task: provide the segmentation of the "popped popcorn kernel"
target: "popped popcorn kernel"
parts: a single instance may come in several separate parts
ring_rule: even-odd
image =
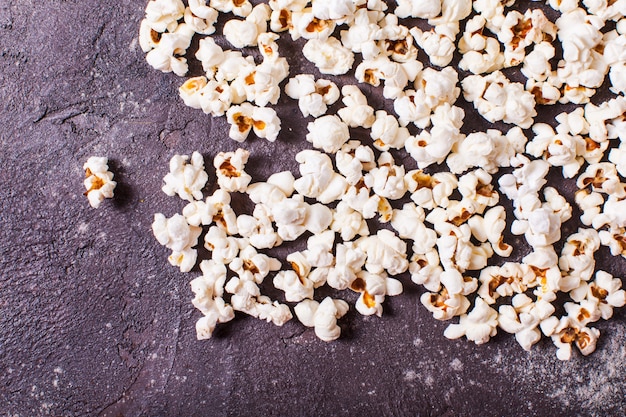
[[[85,178],[83,182],[86,189],[83,195],[87,196],[89,203],[93,208],[98,208],[105,198],[113,198],[115,188],[117,184],[113,179],[113,173],[109,171],[108,160],[106,157],[98,157],[92,156],[87,160],[83,166],[85,173]]]

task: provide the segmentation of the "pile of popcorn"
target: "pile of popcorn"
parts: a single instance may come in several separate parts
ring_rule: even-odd
[[[459,319],[443,332],[450,339],[464,337],[481,345],[501,330],[513,334],[525,351],[545,336],[552,338],[560,360],[570,359],[573,345],[584,355],[594,352],[599,331],[591,325],[626,304],[621,279],[596,269],[594,253],[604,245],[615,255],[626,256],[626,169],[626,44],[626,0],[547,0],[559,17],[552,23],[539,7],[517,12],[513,0],[398,0],[392,13],[382,0],[272,0],[254,6],[246,0],[189,0],[187,7],[179,0],[150,0],[140,30],[140,44],[151,67],[183,76],[189,71],[185,56],[194,36],[201,36],[195,56],[202,64],[203,75],[186,79],[178,91],[185,104],[214,116],[227,116],[230,138],[241,143],[251,134],[272,141],[280,137],[281,121],[273,106],[284,90],[308,120],[306,140],[313,146],[297,154],[299,177],[288,171],[275,173],[263,182],[256,182],[244,171],[250,153],[243,149],[214,156],[218,189],[206,199],[202,191],[209,180],[201,153],[174,156],[162,191],[189,201],[179,215],[156,214],[152,229],[158,241],[172,251],[168,261],[188,273],[198,262],[202,275],[192,280],[193,303],[203,314],[196,324],[198,339],[210,338],[217,324],[232,320],[235,310],[281,325],[293,318],[291,306],[262,294],[259,286],[267,277],[293,307],[296,317],[325,342],[340,337],[338,321],[350,308],[343,299],[315,300],[315,290],[323,286],[359,293],[355,308],[360,314],[381,316],[385,298],[404,292],[398,276],[407,273],[413,282],[426,288],[419,300],[439,320]],[[303,56],[327,76],[353,74],[357,83],[379,86],[395,112],[372,108],[360,88],[307,74],[293,74],[275,42],[283,32],[294,40],[304,38]],[[512,201],[514,218],[509,232],[524,237],[531,250],[520,262],[489,263],[494,254],[506,261],[514,249],[504,238],[507,222],[501,197]],[[466,112],[456,104],[462,95],[486,121],[508,124],[508,131],[460,132]],[[574,178],[579,190],[571,203],[545,180],[551,167],[560,167],[564,178]],[[574,110],[557,115],[555,127],[535,122],[538,105],[573,104]],[[267,250],[307,236],[307,249],[290,253],[284,264]],[[245,193],[254,204],[252,213],[236,213],[231,206],[231,193]],[[561,225],[572,217],[572,203],[579,206],[581,227],[571,236],[561,236]],[[599,105],[590,102],[597,89],[606,81],[612,97]],[[408,170],[391,155],[403,150],[415,160],[417,169]],[[503,69],[518,67],[527,82],[511,82]],[[352,138],[353,128],[366,129],[372,139],[366,143]],[[212,38],[220,12],[228,17],[220,37]],[[201,235],[211,258],[198,261],[197,248]],[[424,32],[413,24],[420,19],[432,27]],[[455,53],[461,53],[458,69],[450,65]],[[417,56],[426,54],[431,65],[426,68]],[[336,114],[328,114],[329,107],[342,103]],[[383,224],[371,231],[372,218]],[[556,313],[565,296],[563,316]],[[558,254],[554,244],[566,241]]]

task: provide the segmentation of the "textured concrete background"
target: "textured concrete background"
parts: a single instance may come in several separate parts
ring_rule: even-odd
[[[171,155],[200,150],[209,162],[219,150],[234,150],[237,144],[227,138],[225,122],[185,107],[176,95],[180,79],[153,71],[146,63],[135,38],[146,5],[143,0],[102,3],[57,0],[8,2],[0,0],[0,223],[0,416],[163,416],[360,415],[367,416],[623,415],[626,404],[626,355],[623,311],[609,322],[597,323],[602,335],[596,352],[586,359],[577,355],[567,364],[557,361],[551,342],[545,340],[526,354],[509,334],[499,335],[484,347],[442,337],[446,324],[435,321],[419,303],[420,291],[404,276],[405,294],[386,301],[384,317],[363,318],[352,310],[342,322],[343,338],[329,345],[316,339],[312,331],[293,321],[281,328],[243,316],[219,328],[212,340],[196,342],[194,324],[199,316],[190,303],[192,296],[188,283],[198,273],[182,274],[166,262],[167,251],[154,240],[150,228],[155,211],[171,216],[184,205],[159,191]],[[274,144],[256,139],[241,145],[253,152],[249,171],[259,180],[276,171],[297,168],[292,155],[308,145],[304,140],[305,129],[292,102],[278,108],[284,123],[283,136]],[[91,155],[109,156],[118,185],[115,198],[93,211],[83,196],[83,163]],[[604,250],[600,256],[601,266],[615,273],[625,272],[623,260],[611,260]],[[284,46],[293,67],[300,62],[298,48]],[[575,230],[577,225],[570,221],[565,228]]]

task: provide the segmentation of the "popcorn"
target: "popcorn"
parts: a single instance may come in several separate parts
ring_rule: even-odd
[[[594,328],[590,328],[577,323],[575,320],[568,316],[565,316],[560,319],[554,331],[549,334],[552,338],[553,343],[557,346],[557,350],[556,355],[559,360],[568,360],[571,358],[572,344],[575,344],[581,353],[586,356],[593,352],[596,347],[597,340],[600,334],[598,330]]]
[[[484,77],[477,75],[468,76],[462,82],[463,93],[466,100],[472,102],[477,110],[486,120],[493,122],[502,120],[506,123],[514,124],[522,128],[529,128],[533,123],[533,119],[536,115],[534,96],[525,90],[521,83],[511,83],[499,70]]]
[[[594,280],[589,283],[585,282],[579,287],[571,291],[570,294],[575,301],[580,302],[586,300],[596,303],[602,319],[607,320],[613,316],[613,307],[623,307],[626,303],[626,293],[622,288],[621,280],[604,271],[597,271]]]
[[[273,279],[273,283],[276,288],[285,292],[285,300],[292,302],[298,302],[308,298],[312,298],[314,289],[313,282],[305,277],[301,277],[295,271],[279,271]]]
[[[321,203],[326,204],[340,199],[347,189],[348,185],[344,177],[334,171],[331,159],[325,154],[312,150],[305,150],[300,152],[296,156],[296,161],[300,163],[300,172],[302,176],[294,182],[295,189],[301,194],[306,197],[316,198]]]
[[[322,149],[328,153],[334,153],[338,151],[344,143],[348,141],[350,134],[347,125],[338,117],[334,115],[327,115],[319,118],[314,121],[308,123],[307,128],[309,133],[306,136],[306,140],[311,143],[315,148]]]
[[[249,245],[247,239],[243,238],[238,238],[227,235],[225,230],[217,226],[211,226],[206,234],[204,238],[204,244],[205,248],[211,251],[211,256],[213,260],[225,264],[229,264],[238,256],[240,249],[244,248]]]
[[[533,43],[539,43],[546,39],[551,40],[555,39],[557,31],[555,25],[548,20],[540,9],[528,9],[523,16],[519,11],[511,11],[506,14],[498,33],[498,39],[504,46],[505,67],[515,66],[522,62],[525,56],[525,48],[529,46]]]
[[[312,11],[316,18],[326,20],[332,20],[341,22],[349,20],[355,11],[355,3],[351,0],[316,0],[312,2]]]
[[[339,97],[339,90],[334,82],[326,80],[320,79],[316,81],[312,75],[308,74],[300,74],[291,78],[285,87],[286,94],[293,99],[297,99],[300,110],[305,117],[309,116],[318,117],[326,113],[328,106],[337,101]]]
[[[327,282],[330,287],[339,290],[347,289],[357,277],[357,273],[361,271],[367,257],[364,251],[357,245],[353,242],[345,242],[336,246],[335,255],[336,253],[335,265],[328,271]]]
[[[460,315],[465,314],[470,305],[470,303],[466,296],[460,294],[450,295],[445,287],[443,288],[440,293],[424,293],[420,298],[421,303],[432,313],[434,318],[438,320],[444,321]]]
[[[244,171],[245,165],[249,157],[249,151],[242,149],[238,149],[234,152],[220,152],[215,158],[213,163],[217,173],[217,181],[221,189],[230,192],[244,192],[251,180],[251,176]]]
[[[177,26],[174,32],[161,33],[159,41],[146,55],[146,61],[155,69],[166,73],[173,72],[179,76],[184,76],[188,70],[187,60],[183,56],[190,45],[194,33],[194,29],[183,23]]]
[[[244,17],[249,16],[253,9],[251,3],[247,0],[210,0],[210,6],[224,13],[232,13],[236,16]],[[192,2],[198,2],[198,0],[190,0],[190,7]],[[207,0],[204,0],[203,3]]]
[[[474,342],[478,345],[485,343],[497,333],[498,315],[497,311],[490,307],[485,301],[478,297],[475,302],[474,309],[467,314],[462,315],[458,324],[452,324],[448,326],[444,332],[445,337],[451,339],[456,339],[465,336],[469,340]]]
[[[535,157],[543,156],[551,165],[563,167],[563,175],[567,178],[573,177],[579,170],[584,160],[578,156],[584,154],[586,147],[586,141],[580,136],[571,136],[567,134],[557,134],[548,124],[538,123],[531,128],[536,135],[527,143],[526,152]]]
[[[359,238],[356,242],[357,246],[366,254],[367,258],[365,264],[367,271],[373,274],[380,274],[385,270],[391,275],[396,275],[406,271],[408,268],[408,261],[406,258],[406,243],[400,239],[392,232],[385,229],[380,229],[375,235]]]
[[[383,110],[378,110],[375,115],[376,119],[371,127],[371,137],[374,141],[374,147],[382,151],[386,151],[391,148],[400,149],[404,147],[404,144],[410,135],[408,129],[404,127],[400,127],[396,118]]]
[[[342,300],[335,300],[327,296],[321,303],[313,300],[307,299],[297,304],[294,310],[299,320],[307,327],[314,327],[316,336],[322,340],[328,342],[338,339],[341,333],[341,329],[337,324],[337,320],[344,316],[347,312],[349,308],[348,304]]]
[[[424,210],[420,207],[412,203],[407,203],[403,205],[402,210],[394,209],[391,224],[401,238],[414,241],[413,251],[422,254],[428,253],[435,245],[437,237],[436,232],[428,228],[424,225],[425,215]]]
[[[417,43],[426,53],[429,56],[431,64],[441,67],[446,67],[452,60],[455,49],[454,39],[451,38],[445,34],[438,33],[431,31],[422,32],[419,28],[415,27],[411,29],[410,33],[414,36]]]
[[[599,232],[599,237],[602,245],[608,246],[613,256],[621,255],[626,257],[626,229],[612,227],[608,230],[603,230]]]
[[[153,233],[160,244],[172,250],[172,254],[168,257],[168,261],[174,266],[178,266],[182,272],[188,272],[192,269],[196,262],[197,256],[197,251],[191,248],[196,246],[200,235],[202,231],[201,227],[190,226],[182,215],[176,214],[170,218],[166,218],[162,213],[156,213],[152,225]]]
[[[499,297],[504,297],[511,296],[515,294],[522,294],[529,288],[539,285],[536,281],[537,276],[532,268],[526,264],[508,262],[500,266],[491,266],[486,268],[481,271],[479,279],[481,284],[477,294],[488,304],[494,304]]]
[[[589,186],[593,192],[600,192],[620,198],[626,197],[626,192],[624,188],[624,184],[621,183],[615,165],[609,162],[600,163],[590,164],[585,171],[578,178],[576,183],[577,183],[578,188],[583,189]]]
[[[394,12],[399,18],[416,17],[427,19],[431,19],[437,17],[441,11],[442,5],[440,0],[429,0],[420,2],[416,2],[409,0],[397,0],[397,6]]]
[[[222,264],[209,260],[203,260],[200,265],[203,275],[194,279],[190,283],[192,291],[195,296],[192,301],[193,306],[202,312],[203,317],[197,321],[196,326],[197,336],[198,340],[209,339],[218,323],[228,322],[234,318],[234,312],[232,307],[223,300],[224,286],[226,278],[226,267]]]
[[[405,194],[407,189],[404,180],[405,172],[404,167],[395,165],[393,158],[388,152],[383,152],[379,158],[378,163],[378,167],[372,169],[365,177],[365,182],[371,185],[375,193],[380,197],[395,200],[402,198]]]
[[[333,220],[330,226],[332,230],[340,234],[343,241],[351,241],[356,235],[365,236],[369,235],[369,228],[364,218],[358,211],[354,210],[344,201],[340,201],[333,213]]]
[[[173,32],[177,26],[177,21],[183,17],[185,8],[184,4],[179,0],[150,0],[146,7],[146,20],[154,30],[161,33],[167,31]]]
[[[237,257],[236,257],[229,263],[229,268],[238,275],[241,280],[253,281],[258,284],[261,284],[270,271],[278,271],[281,267],[280,261],[263,254],[258,253],[256,249],[250,245],[242,249]]]
[[[544,300],[540,300],[534,303],[531,298],[523,294],[518,294],[512,298],[512,305],[503,305],[499,307],[498,326],[509,333],[515,334],[515,338],[525,351],[529,351],[533,345],[539,341],[541,337],[541,333],[538,328],[541,322],[548,319],[554,313],[555,309],[550,303]]]
[[[359,140],[352,140],[345,143],[335,155],[335,161],[338,172],[342,174],[350,185],[356,185],[363,181],[364,183],[364,171],[369,171],[375,167],[376,163],[372,148],[362,145]]]
[[[249,103],[243,103],[243,104],[231,107],[227,112],[227,117],[228,121],[231,125],[229,132],[229,137],[238,142],[244,142],[252,129],[259,138],[265,138],[271,142],[275,141],[280,130],[281,123],[275,111],[271,108],[257,107]]]
[[[197,33],[207,35],[213,34],[216,31],[214,26],[217,21],[218,13],[216,10],[205,6],[204,7],[200,6],[200,10],[196,9],[198,11],[202,13],[205,17],[201,17],[194,13],[190,7],[186,7],[184,15],[184,22]]]
[[[447,172],[439,172],[432,175],[427,174],[420,170],[414,170],[406,173],[405,178],[407,189],[411,194],[411,199],[418,205],[426,209],[432,209],[436,206],[443,207],[447,207],[449,203],[449,198],[458,185],[458,181],[455,175]]]
[[[439,264],[439,256],[437,251],[434,247],[424,253],[420,253],[421,248],[415,244],[412,251],[414,252],[409,265],[409,270],[411,275],[411,279],[414,283],[422,285],[429,291],[433,292],[438,291],[441,287],[440,280],[443,269]]]
[[[113,198],[114,194],[114,190],[117,184],[113,179],[113,173],[109,171],[108,160],[106,157],[97,157],[93,156],[88,158],[83,167],[85,171],[85,176],[84,185],[86,189],[84,195],[86,195],[90,205],[94,208],[98,208],[105,198]]]
[[[348,49],[341,45],[341,42],[335,38],[331,37],[324,41],[316,39],[312,39],[307,42],[302,50],[305,57],[311,62],[315,64],[322,74],[340,75],[348,72],[352,66],[354,59],[353,53]]]
[[[367,271],[361,271],[357,274],[357,278],[350,284],[350,288],[355,291],[361,293],[355,305],[356,310],[363,315],[377,315],[379,318],[382,314],[382,304],[386,296],[393,296],[401,294],[403,290],[401,282],[395,279],[387,277],[384,273],[379,274],[371,273]]]
[[[208,175],[204,170],[204,163],[202,155],[197,152],[192,152],[191,159],[186,155],[176,155],[171,159],[169,164],[170,172],[163,178],[164,184],[162,189],[167,195],[172,196],[177,194],[180,198],[191,202],[195,200],[201,200],[203,197],[202,191],[208,179]]]
[[[370,128],[376,120],[373,108],[368,105],[366,97],[357,86],[349,85],[342,86],[341,92],[343,96],[342,102],[344,103],[346,107],[339,109],[337,113],[344,123],[353,128],[358,127]]]
[[[244,20],[231,19],[226,22],[223,29],[223,33],[227,40],[235,47],[239,49],[250,46],[256,46],[259,35],[267,31],[267,21],[269,21],[271,12],[267,4],[259,4],[253,8]],[[225,3],[231,3],[231,1],[225,1]],[[213,0],[211,4],[216,1]],[[244,4],[249,2],[245,1]]]

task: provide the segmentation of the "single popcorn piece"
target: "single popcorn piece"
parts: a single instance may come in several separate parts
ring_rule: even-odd
[[[322,74],[340,75],[348,72],[351,68],[354,61],[354,54],[348,49],[344,47],[338,39],[331,37],[324,41],[316,39],[311,39],[305,45],[302,51],[305,57],[310,61],[315,64]]]
[[[571,357],[573,343],[585,357],[595,351],[597,341],[600,334],[599,330],[587,327],[578,323],[576,319],[568,316],[563,316],[558,322],[557,326],[548,334],[557,348],[556,356],[560,360],[569,360]]]
[[[195,296],[192,301],[193,306],[202,312],[203,316],[196,322],[197,340],[210,339],[217,324],[227,322],[234,318],[234,312],[232,307],[224,301],[223,296],[227,271],[224,265],[211,260],[205,260],[200,263],[200,267],[203,275],[194,279],[190,282],[191,288]]]
[[[382,303],[384,302],[386,296],[395,296],[403,293],[403,287],[400,281],[396,279],[388,277],[385,273],[381,273],[377,274],[366,271],[360,271],[350,285],[351,290],[361,293],[355,305],[356,310],[361,314],[366,316],[371,315],[381,316],[383,311]]]
[[[273,283],[276,288],[285,292],[285,300],[292,302],[299,302],[305,299],[313,297],[314,289],[313,282],[307,278],[299,276],[295,271],[279,271],[273,279]]]
[[[166,73],[173,72],[178,76],[182,76],[186,75],[188,68],[187,60],[183,57],[190,45],[195,31],[188,25],[184,23],[177,26],[175,31],[161,34],[158,44],[154,44],[154,48],[149,51],[146,55],[146,61],[155,69]]]
[[[493,122],[502,120],[506,123],[514,124],[522,128],[532,127],[533,119],[536,115],[534,96],[525,90],[523,85],[519,83],[511,83],[499,70],[484,77],[477,75],[468,76],[462,82],[463,93],[466,100],[472,102],[477,110],[486,120]]]
[[[292,98],[298,100],[298,105],[304,117],[311,115],[316,118],[326,113],[328,106],[336,102],[339,98],[339,90],[335,83],[323,79],[315,80],[312,74],[299,74],[289,80],[285,88],[285,93]]]
[[[474,342],[478,345],[485,343],[497,333],[498,315],[497,311],[490,307],[485,301],[478,297],[475,302],[474,309],[467,314],[462,315],[458,324],[452,324],[448,326],[444,332],[444,336],[450,339],[456,339],[465,336],[469,340]]]
[[[327,296],[321,303],[310,299],[303,300],[295,306],[294,310],[297,317],[306,327],[314,327],[316,336],[325,342],[329,342],[338,339],[341,333],[341,329],[337,324],[337,320],[345,315],[349,309],[348,304],[342,300],[335,300]]]
[[[180,198],[191,202],[195,200],[201,200],[203,197],[202,191],[208,179],[208,175],[204,169],[204,161],[202,155],[197,152],[193,152],[190,159],[188,155],[175,155],[170,161],[170,172],[163,178],[164,184],[162,189],[167,195],[172,196],[177,194]]]
[[[307,126],[308,132],[305,139],[312,144],[316,148],[321,149],[328,153],[335,153],[340,149],[342,145],[346,143],[350,137],[348,126],[338,117],[334,115],[328,115],[318,118],[314,122],[309,122]]]
[[[265,138],[271,142],[276,140],[280,131],[281,122],[274,109],[262,107],[258,107],[246,102],[240,105],[232,106],[227,112],[227,120],[231,126],[229,132],[229,137],[238,142],[242,142],[246,140],[251,130],[260,138]]]
[[[213,165],[216,169],[218,185],[224,190],[230,192],[245,192],[251,180],[251,176],[244,171],[244,169],[249,157],[249,151],[240,148],[233,152],[221,152],[215,157]]]
[[[193,249],[198,243],[198,239],[202,231],[202,227],[190,226],[182,215],[176,214],[172,217],[168,219],[161,212],[154,215],[154,221],[152,225],[153,233],[160,244],[172,250],[172,254],[168,258],[169,262],[174,266],[179,266],[181,272],[188,272],[192,269],[196,262],[197,256],[197,251]]]
[[[114,174],[109,170],[107,157],[99,157],[93,156],[88,158],[83,167],[85,171],[85,176],[84,185],[86,189],[84,195],[86,195],[90,205],[94,208],[98,208],[105,198],[113,198],[114,194],[114,190],[117,184],[113,179]]]
[[[246,17],[253,11],[252,4],[247,0],[210,0],[210,6],[223,13],[233,13],[235,16]],[[200,2],[205,3],[207,0],[191,0],[189,4]]]
[[[270,19],[270,7],[266,4],[259,4],[252,9],[245,20],[231,19],[226,22],[223,29],[223,33],[227,40],[235,47],[240,49],[245,47],[256,46],[259,35],[267,31],[267,23]]]
[[[376,119],[374,113],[374,109],[368,105],[366,97],[357,86],[351,85],[346,85],[342,87],[341,93],[343,97],[342,101],[346,107],[339,109],[337,113],[342,120],[350,127],[354,128],[358,127],[371,128]]]

